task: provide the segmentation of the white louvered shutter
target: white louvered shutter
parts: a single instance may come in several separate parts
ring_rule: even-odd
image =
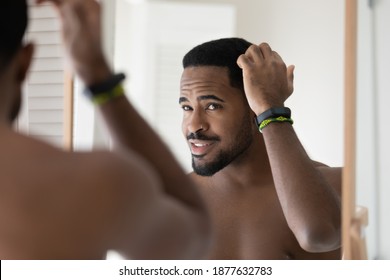
[[[26,81],[24,89],[24,97],[20,116],[17,125],[20,131],[49,142],[58,146],[63,146],[64,140],[64,84],[65,78],[60,29],[60,24],[53,8],[49,5],[36,6],[30,2],[30,18],[29,25],[26,36],[26,40],[34,42],[35,46],[35,52],[29,74]]]

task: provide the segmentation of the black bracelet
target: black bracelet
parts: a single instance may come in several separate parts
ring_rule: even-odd
[[[86,87],[84,91],[85,95],[89,97],[89,98],[93,98],[100,95],[109,92],[119,85],[125,78],[125,74],[121,73],[117,74],[115,74],[105,81],[98,84],[93,85]]]
[[[264,120],[271,118],[276,118],[281,116],[287,118],[291,118],[291,110],[287,107],[274,107],[267,110],[256,117],[256,122],[258,127]]]

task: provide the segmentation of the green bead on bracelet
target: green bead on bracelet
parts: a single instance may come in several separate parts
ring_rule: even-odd
[[[274,118],[269,118],[262,121],[259,126],[259,130],[261,133],[263,129],[269,124],[273,122],[287,122],[291,124],[293,124],[293,120],[290,118],[288,118],[281,116]]]

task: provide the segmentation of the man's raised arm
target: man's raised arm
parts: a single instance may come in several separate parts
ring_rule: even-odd
[[[258,46],[253,44],[244,54],[239,57],[237,62],[243,70],[245,92],[250,106],[257,116],[262,114],[260,127],[262,131],[271,167],[277,193],[285,216],[289,226],[294,233],[302,248],[310,252],[324,252],[339,248],[341,241],[341,211],[340,200],[337,190],[342,178],[335,173],[340,174],[340,170],[327,168],[327,172],[320,171],[306,153],[291,125],[292,121],[283,103],[293,93],[293,65],[287,68],[280,56],[265,43]],[[275,109],[273,114],[271,108]]]
[[[125,154],[130,151],[139,155],[156,171],[162,186],[164,199],[174,202],[175,207],[171,208],[177,210],[183,209],[183,220],[187,219],[186,223],[191,224],[192,233],[188,235],[203,241],[205,249],[208,244],[208,215],[194,184],[181,168],[174,157],[156,134],[130,103],[124,93],[121,83],[123,76],[113,74],[103,54],[101,39],[101,23],[100,4],[94,0],[37,0],[37,3],[52,2],[57,9],[61,19],[65,48],[76,74],[80,77],[89,91],[91,100],[96,104],[106,124],[113,141],[115,151]],[[160,222],[162,231],[171,232],[172,227],[180,231],[180,224],[169,223],[169,217],[165,215],[166,220]],[[191,213],[185,218],[186,212]],[[161,233],[160,237],[165,234]]]

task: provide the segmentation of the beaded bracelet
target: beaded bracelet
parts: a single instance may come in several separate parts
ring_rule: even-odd
[[[120,74],[115,74],[111,75],[108,79],[98,84],[90,85],[84,89],[84,93],[87,97],[91,99],[93,103],[97,105],[101,105],[106,103],[112,99],[121,96],[125,94],[124,89],[121,82],[125,79],[125,75],[122,73],[118,73]]]
[[[261,122],[261,124],[259,126],[259,130],[261,133],[263,129],[269,124],[273,122],[287,122],[291,124],[293,124],[293,120],[291,118],[287,118],[282,116],[280,116],[276,118],[269,118]]]
[[[111,100],[117,97],[121,96],[125,94],[124,88],[123,88],[122,84],[118,84],[112,89],[108,91],[100,93],[97,95],[91,97],[92,102],[97,105],[101,105],[106,103]]]

